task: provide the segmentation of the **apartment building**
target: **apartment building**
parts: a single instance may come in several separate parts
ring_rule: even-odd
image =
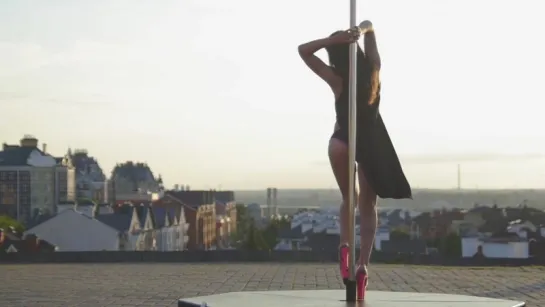
[[[47,147],[45,143],[40,150],[38,147],[38,139],[26,134],[20,141],[20,145],[9,145],[4,142],[0,156],[0,214],[6,214],[22,222],[27,223],[40,214],[55,214],[56,206],[61,200],[70,200],[74,194],[74,170],[68,165],[59,164],[57,159],[47,153]]]

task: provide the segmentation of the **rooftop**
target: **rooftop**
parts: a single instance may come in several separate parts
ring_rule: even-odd
[[[66,264],[4,265],[4,280],[8,280],[5,274],[9,274],[9,282],[3,284],[3,290],[10,295],[0,296],[0,306],[20,306],[32,304],[55,306],[66,306],[86,304],[113,305],[136,305],[173,306],[175,301],[181,297],[191,297],[237,291],[261,291],[287,289],[291,290],[310,289],[339,289],[343,287],[337,263],[252,263],[244,264],[222,263],[208,263],[204,262],[181,265],[177,263],[152,263]],[[545,283],[542,277],[545,272],[544,267],[492,267],[488,268],[442,267],[373,264],[370,269],[369,290],[448,293],[492,297],[514,298],[526,301],[529,306],[545,307]],[[165,289],[165,281],[170,285],[172,289]],[[48,286],[43,286],[46,279]],[[145,284],[145,291],[140,291]]]

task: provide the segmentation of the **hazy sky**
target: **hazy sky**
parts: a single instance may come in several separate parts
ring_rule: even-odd
[[[25,134],[35,135],[54,155],[62,155],[68,147],[88,149],[108,174],[116,162],[131,160],[148,162],[154,172],[162,174],[167,184],[182,183],[196,187],[250,188],[335,187],[327,159],[327,146],[334,122],[333,97],[328,87],[307,69],[297,54],[297,46],[305,41],[326,36],[338,29],[348,27],[349,0],[287,0],[265,1],[235,0],[168,0],[154,1],[132,0],[2,0],[0,7],[0,141],[15,143]],[[380,51],[383,59],[381,112],[413,187],[456,187],[456,163],[462,162],[462,185],[467,188],[542,187],[545,182],[544,76],[545,68],[543,36],[545,25],[541,1],[467,0],[359,0],[358,17],[374,21]]]

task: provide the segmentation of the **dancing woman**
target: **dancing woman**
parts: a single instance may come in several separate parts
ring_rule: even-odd
[[[348,243],[348,204],[349,194],[348,183],[350,172],[348,158],[349,112],[349,45],[359,39],[360,33],[364,35],[364,50],[357,46],[357,131],[356,158],[359,187],[358,204],[360,216],[360,251],[357,268],[358,289],[367,286],[367,269],[373,247],[378,218],[376,207],[377,197],[398,199],[412,198],[410,186],[406,179],[394,148],[378,110],[380,99],[380,83],[379,76],[381,61],[377,47],[375,33],[371,22],[365,21],[361,30],[353,29],[345,31],[338,31],[326,38],[318,39],[299,46],[299,54],[308,67],[329,85],[335,97],[336,122],[334,132],[330,139],[328,149],[331,166],[342,195],[340,219],[341,227],[339,252],[341,274],[345,283],[348,277]],[[326,49],[329,59],[329,66],[314,54],[322,48]]]

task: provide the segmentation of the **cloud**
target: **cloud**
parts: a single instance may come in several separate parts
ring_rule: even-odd
[[[37,44],[22,43],[0,42],[0,97],[0,101],[21,102],[25,100],[37,100],[48,103],[59,104],[73,103],[78,101],[82,104],[95,104],[99,101],[112,99],[103,97],[97,100],[93,96],[126,79],[139,77],[135,72],[139,65],[146,65],[146,54],[123,44],[104,43],[95,41],[79,40],[63,50],[53,51]]]
[[[29,43],[23,43],[1,42],[0,40],[0,77],[8,77],[27,72],[38,68],[48,63],[50,57],[41,45]]]

